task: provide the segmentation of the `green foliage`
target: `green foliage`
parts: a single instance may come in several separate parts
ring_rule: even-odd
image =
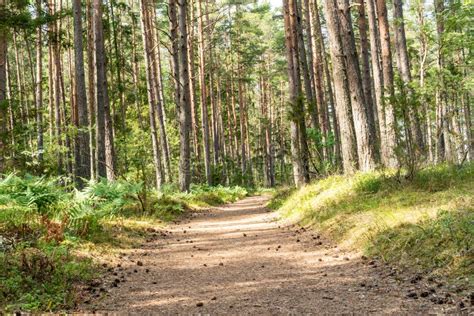
[[[389,262],[396,262],[401,265],[419,270],[435,270],[455,276],[467,276],[474,285],[474,224],[474,208],[465,210],[445,211],[441,209],[436,218],[429,218],[416,223],[405,223],[395,228],[385,230],[375,236],[369,245],[367,250],[369,254],[378,256]]]
[[[295,188],[287,187],[282,187],[284,188],[279,188],[274,194],[267,206],[272,209],[276,210],[280,208],[285,202],[288,197],[294,192],[295,192]]]
[[[247,196],[248,192],[245,188],[238,186],[230,187],[218,186],[196,185],[192,185],[191,189],[189,193],[175,193],[173,196],[177,199],[183,201],[189,207],[207,207],[232,202]]]
[[[346,247],[364,250],[369,254],[379,256],[389,262],[438,274],[445,274],[451,277],[462,275],[473,275],[473,231],[472,224],[474,213],[474,164],[470,163],[462,167],[446,165],[435,166],[421,170],[410,181],[398,174],[377,172],[357,174],[353,176],[333,176],[293,191],[287,189],[277,193],[269,206],[279,210],[281,214],[305,225],[313,225]]]
[[[171,221],[175,219],[179,215],[183,214],[187,207],[186,203],[176,198],[171,195],[163,194],[159,194],[158,198],[154,201],[152,203],[149,213],[153,216],[165,221]]]
[[[136,184],[123,181],[109,182],[102,178],[99,182],[92,181],[81,191],[74,191],[73,202],[66,202],[70,205],[64,209],[69,223],[68,227],[73,231],[80,235],[85,235],[91,227],[99,227],[99,220],[106,218],[111,218],[118,215],[126,206],[132,205],[137,202],[137,196],[141,189],[141,184]]]
[[[28,175],[23,178],[18,177],[13,174],[9,174],[4,180],[0,181],[0,199],[4,199],[13,201],[20,206],[27,208],[33,208],[42,215],[46,215],[56,203],[60,200],[62,192],[57,188],[58,180],[60,180],[55,178],[47,179],[43,177],[36,177]]]
[[[71,255],[69,250],[66,246],[38,243],[40,244],[19,244],[13,252],[0,252],[0,312],[10,312],[18,310],[37,311],[48,311],[73,307],[75,300],[73,286],[79,282],[86,282],[94,277],[93,271],[90,260],[80,259]]]
[[[164,221],[174,220],[188,209],[206,207],[233,201],[248,195],[247,190],[241,187],[227,187],[193,186],[189,193],[180,193],[175,186],[164,187],[162,191],[145,191],[142,184],[122,180],[113,182],[102,179],[98,181],[90,181],[81,192],[66,185],[67,179],[28,176],[20,177],[12,174],[0,181],[0,312],[17,310],[38,311],[49,311],[65,309],[74,306],[74,285],[92,279],[95,270],[90,260],[81,259],[73,254],[75,249],[86,243],[97,245],[115,240],[115,246],[119,246],[125,242],[112,228],[118,225],[131,235],[124,239],[143,237],[143,229],[156,227],[156,219]]]

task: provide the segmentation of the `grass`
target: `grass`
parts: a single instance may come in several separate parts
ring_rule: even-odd
[[[452,280],[460,279],[474,285],[474,163],[461,167],[443,165],[421,170],[411,182],[391,173],[378,172],[358,174],[354,176],[333,176],[313,183],[298,190],[285,189],[271,201],[270,206],[279,210],[282,216],[305,225],[311,225],[325,233],[344,247],[350,248],[364,252],[368,255],[379,257],[386,261],[406,268],[438,275],[445,275]]]
[[[77,303],[76,289],[90,282],[100,274],[99,259],[142,244],[149,234],[150,230],[164,227],[167,222],[175,220],[187,210],[196,210],[241,199],[248,194],[246,189],[239,187],[223,187],[193,186],[189,193],[182,193],[167,189],[160,192],[154,191],[143,192],[141,184],[124,181],[110,182],[105,181],[91,182],[80,192],[66,185],[65,179],[10,175],[0,181],[0,313],[19,311],[39,312],[68,310]]]

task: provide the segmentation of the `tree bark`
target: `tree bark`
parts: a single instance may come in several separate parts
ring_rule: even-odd
[[[178,68],[175,92],[177,92],[179,124],[180,142],[179,180],[179,186],[181,191],[189,191],[190,187],[190,132],[191,126],[190,103],[189,75],[187,49],[188,40],[187,35],[187,0],[169,0],[170,27],[177,30],[172,33],[173,51],[174,60],[178,63],[173,67]],[[178,13],[176,13],[176,4],[178,8]]]
[[[405,106],[407,107],[408,128],[411,141],[416,143],[418,153],[419,152],[424,150],[424,145],[420,122],[417,108],[411,105],[411,97],[413,93],[411,86],[411,80],[410,65],[407,47],[403,13],[403,5],[402,0],[393,0],[393,4],[394,8],[393,12],[395,23],[394,31],[395,37],[395,43],[397,55],[397,62],[399,73],[404,85],[402,93],[405,95],[408,102]]]
[[[354,123],[357,145],[359,168],[362,171],[369,171],[374,169],[376,165],[375,160],[375,152],[373,135],[370,130],[370,121],[368,118],[367,112],[371,110],[367,104],[364,93],[362,80],[353,31],[350,11],[349,0],[337,0],[339,20],[342,48],[342,52],[345,57],[345,66],[351,100],[352,110],[352,116]]]
[[[323,154],[324,158],[328,158],[329,154],[328,155],[329,150],[327,140],[329,129],[329,123],[327,114],[328,112],[327,105],[324,94],[324,60],[323,56],[324,52],[323,43],[319,13],[319,9],[316,0],[309,0],[312,2],[305,1],[307,4],[307,11],[309,16],[307,17],[310,28],[307,32],[311,34],[311,40],[308,42],[311,44],[310,49],[313,55],[312,62],[314,77],[314,83],[316,99],[317,113],[318,113],[323,145]]]
[[[94,45],[93,16],[91,0],[87,0],[86,5],[87,31],[87,52],[88,74],[87,72],[88,80],[88,110],[89,132],[90,165],[91,169],[90,173],[93,180],[97,177],[97,171],[96,140],[96,133],[95,118],[96,114],[95,99],[95,76]]]
[[[97,115],[96,119],[97,133],[97,145],[98,167],[98,172],[99,176],[104,177],[111,181],[115,179],[115,155],[113,133],[113,126],[110,111],[110,106],[108,92],[106,70],[106,55],[104,42],[102,16],[101,0],[93,0],[93,10],[95,53],[96,75],[96,101]]]
[[[201,114],[202,130],[203,140],[204,160],[206,180],[208,185],[212,185],[211,172],[211,162],[209,128],[208,116],[207,91],[205,76],[205,65],[206,63],[204,49],[204,36],[203,23],[204,13],[202,9],[202,0],[197,0],[198,28],[198,40],[199,62],[199,84],[200,88],[201,108]]]
[[[142,36],[147,84],[147,92],[149,107],[149,111],[150,131],[152,144],[154,164],[155,172],[156,188],[160,189],[163,182],[163,177],[161,163],[161,158],[156,125],[156,120],[155,109],[157,101],[159,97],[154,89],[155,85],[155,73],[153,69],[153,64],[152,60],[154,57],[152,51],[152,32],[150,26],[150,18],[148,12],[150,8],[148,0],[140,0],[140,7],[142,30]]]
[[[75,106],[76,104],[78,118],[77,131],[75,142],[76,149],[75,154],[76,182],[81,187],[83,183],[82,179],[90,179],[90,160],[89,135],[87,129],[89,124],[88,119],[88,113],[86,91],[83,49],[82,28],[82,19],[81,0],[73,0],[74,34],[75,68],[75,79],[74,79],[76,95]]]
[[[195,51],[194,49],[195,29],[194,24],[195,18],[194,7],[195,9],[195,4],[194,0],[190,0],[189,27],[189,38],[188,49],[189,71],[189,77],[191,92],[191,98],[190,102],[191,106],[191,122],[192,126],[193,146],[193,150],[197,160],[200,161],[201,159],[201,151],[199,145],[199,125],[198,112],[196,101],[196,95],[195,70],[194,55]]]
[[[163,92],[162,70],[161,65],[160,39],[156,30],[155,22],[156,18],[155,13],[154,2],[151,2],[150,18],[149,20],[151,32],[153,58],[151,60],[153,65],[155,82],[154,86],[156,98],[156,114],[158,121],[159,130],[163,160],[164,170],[165,181],[172,182],[171,162],[167,128],[166,127],[165,108],[165,100]]]
[[[349,90],[348,80],[345,69],[345,58],[341,41],[341,34],[337,10],[334,0],[326,0],[324,6],[326,15],[332,64],[333,64],[333,73],[335,93],[335,107],[338,124],[340,128],[342,159],[344,173],[351,174],[356,171],[358,162],[356,137],[352,118],[351,107],[351,100]]]
[[[361,69],[362,81],[364,93],[366,104],[366,111],[371,135],[371,139],[376,143],[377,137],[377,132],[375,118],[374,116],[376,111],[374,107],[374,102],[373,98],[372,89],[373,83],[370,74],[369,51],[369,47],[367,35],[367,20],[366,16],[364,0],[358,0],[358,22],[360,42]]]
[[[42,31],[41,26],[38,26],[36,32],[37,37],[36,40],[36,71],[35,94],[36,125],[37,129],[37,142],[38,160],[42,165],[44,154],[44,148],[43,125],[43,104],[42,81],[42,71],[43,73],[42,60],[43,53],[42,44]],[[42,0],[36,0],[36,6],[37,16],[39,17],[43,15]]]
[[[0,27],[0,174],[3,174],[5,171],[5,159],[7,151],[6,149],[7,143],[7,108],[8,106],[6,97],[7,89],[7,75],[6,71],[7,61],[7,31],[5,26]],[[3,10],[5,6],[5,0],[0,0],[0,10]]]
[[[296,7],[295,0],[283,0],[285,32],[285,38],[287,61],[287,65],[289,84],[289,104],[291,108],[290,113],[290,127],[291,149],[291,154],[293,166],[293,174],[295,185],[299,187],[303,186],[308,181],[307,164],[304,160],[302,144],[301,140],[302,138],[301,134],[307,132],[301,129],[301,120],[304,126],[304,115],[302,107],[302,93],[299,68],[300,63],[299,59],[297,39],[296,18]]]
[[[381,108],[379,111],[379,120],[381,135],[384,130],[384,134],[381,137],[381,154],[382,162],[386,167],[395,168],[399,166],[397,157],[395,151],[397,145],[396,134],[396,123],[393,103],[394,95],[394,76],[393,72],[391,48],[387,10],[385,0],[376,0],[376,4],[378,20],[378,28],[380,37],[383,81],[383,94],[381,98]]]
[[[443,13],[445,9],[444,4],[444,0],[435,0],[434,3],[436,18],[436,25],[438,40],[437,62],[437,66],[439,77],[439,82],[437,86],[435,100],[436,100],[437,134],[437,156],[438,162],[444,161],[453,162],[453,157],[451,148],[451,144],[449,132],[448,105],[447,106],[445,81],[443,71],[445,61],[444,60],[443,48],[444,38],[444,29],[445,29]]]

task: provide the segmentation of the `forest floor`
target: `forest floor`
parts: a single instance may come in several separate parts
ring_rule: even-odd
[[[125,250],[117,257],[104,259],[104,266],[108,266],[108,273],[99,281],[94,283],[84,294],[84,303],[78,306],[77,312],[159,313],[164,314],[302,314],[312,313],[337,314],[346,313],[367,314],[437,314],[461,311],[455,297],[444,284],[435,280],[426,280],[420,276],[400,273],[386,265],[352,252],[344,251],[313,231],[279,221],[278,214],[266,208],[269,196],[253,196],[234,203],[195,213],[162,231],[151,232],[147,240],[139,247]],[[463,307],[462,313],[470,313]]]

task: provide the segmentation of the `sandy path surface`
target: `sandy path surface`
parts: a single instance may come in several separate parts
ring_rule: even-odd
[[[368,314],[410,314],[443,313],[450,309],[457,308],[454,304],[439,304],[438,300],[443,300],[443,294],[435,283],[427,284],[416,279],[408,280],[397,275],[390,268],[350,253],[345,253],[331,245],[315,233],[294,227],[285,227],[277,221],[276,215],[264,207],[267,197],[256,196],[202,213],[197,213],[189,219],[171,227],[164,233],[146,243],[140,248],[125,252],[119,264],[103,281],[106,294],[79,307],[79,310],[126,313],[181,314],[247,314],[258,315],[291,314],[338,314],[345,313]]]

